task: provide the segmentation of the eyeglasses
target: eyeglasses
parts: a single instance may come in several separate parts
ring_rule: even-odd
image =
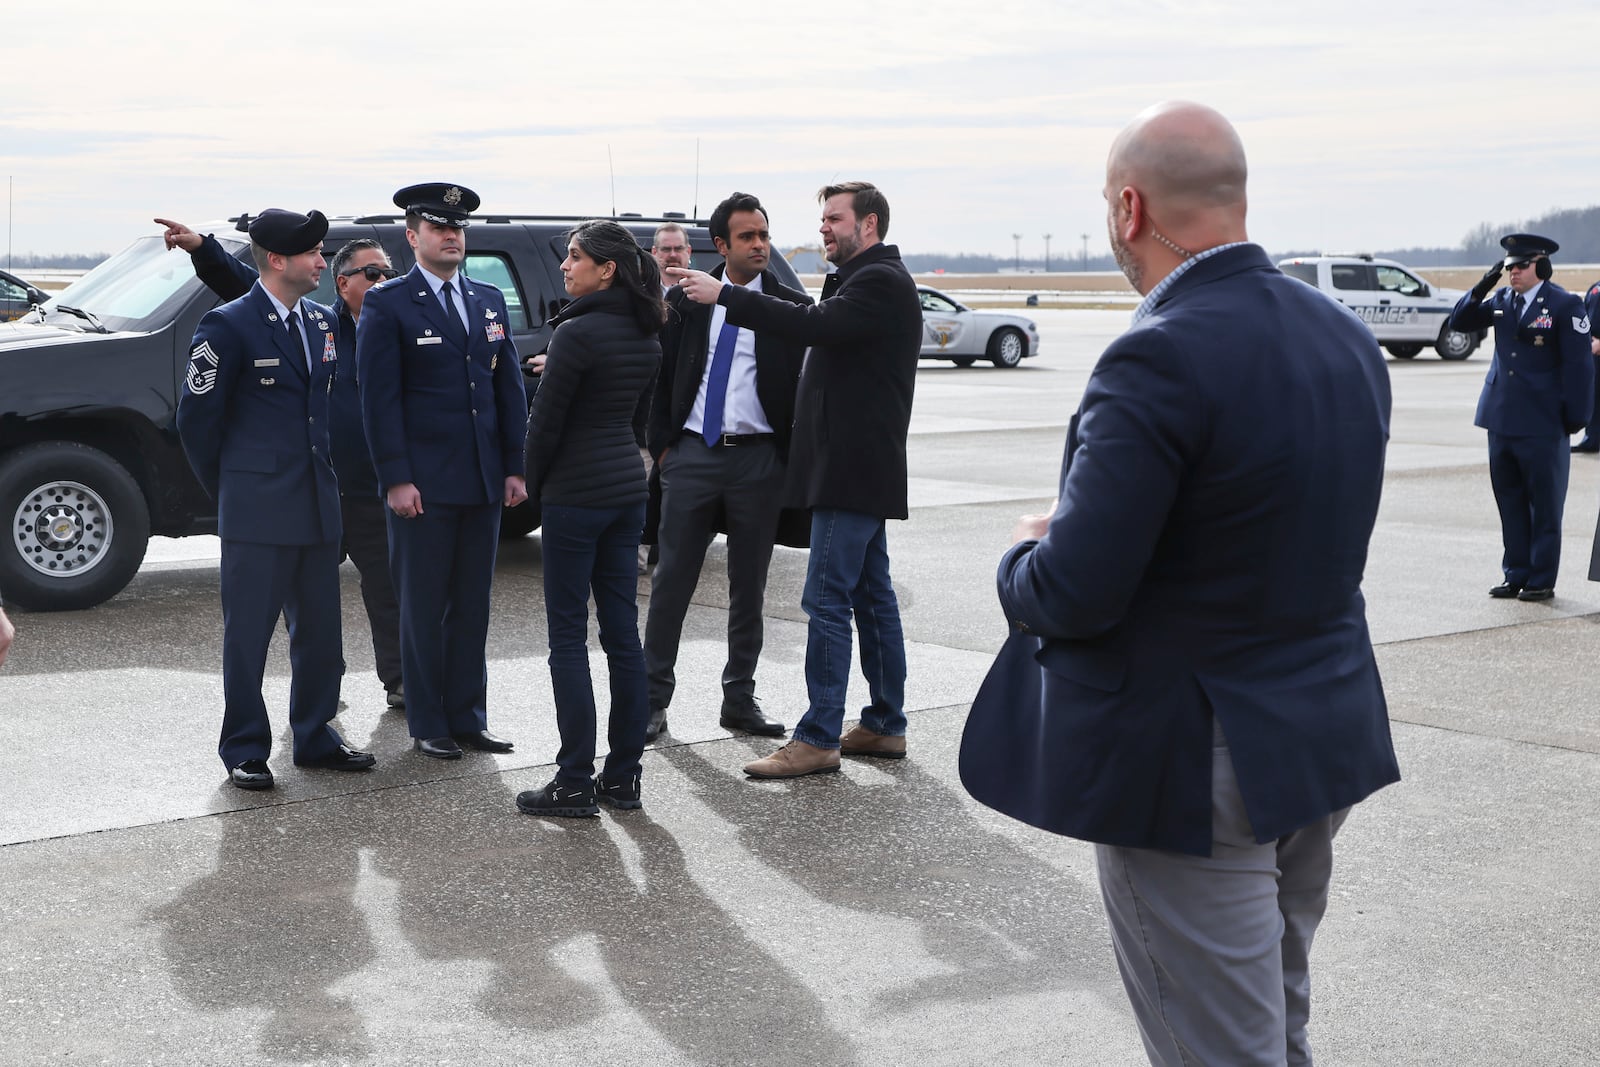
[[[348,277],[358,274],[363,274],[370,283],[376,283],[383,279],[391,279],[399,276],[399,271],[391,267],[382,267],[372,264],[366,266],[353,268],[340,273],[339,277]]]
[[[1506,270],[1513,271],[1526,269],[1533,265],[1533,260],[1524,260],[1526,261],[1515,262],[1507,265]]]

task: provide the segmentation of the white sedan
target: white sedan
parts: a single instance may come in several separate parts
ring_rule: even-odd
[[[962,367],[970,366],[979,359],[987,359],[997,367],[1006,368],[1016,367],[1022,359],[1038,354],[1039,336],[1036,324],[1027,317],[1006,312],[970,309],[939,291],[920,285],[918,289],[924,322],[923,342],[920,354],[921,359],[947,359]]]

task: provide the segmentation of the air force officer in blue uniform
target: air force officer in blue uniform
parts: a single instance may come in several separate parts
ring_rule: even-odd
[[[1327,901],[1334,836],[1350,807],[1399,776],[1359,586],[1380,497],[1390,409],[1388,372],[1372,334],[1350,311],[1281,273],[1245,234],[1245,155],[1232,125],[1211,109],[1181,102],[1149,109],[1114,142],[1107,168],[1108,229],[1117,261],[1144,299],[1129,330],[1100,357],[1069,429],[1055,514],[1025,517],[997,575],[1006,616],[1029,632],[1006,647],[1042,638],[1015,666],[1034,693],[1032,722],[1020,723],[1021,702],[994,709],[976,700],[962,752],[962,779],[979,799],[1034,825],[1094,842],[1118,963],[1152,1064],[1307,1064],[1308,950]]]
[[[320,248],[329,224],[319,211],[306,215],[271,208],[248,225],[260,279],[242,297],[206,314],[196,331],[177,417],[179,434],[192,467],[217,504],[222,551],[220,589],[224,619],[223,657],[225,708],[219,752],[234,785],[247,789],[271,788],[271,729],[261,690],[267,652],[280,612],[288,616],[292,672],[290,716],[296,765],[363,771],[375,764],[372,755],[348,748],[334,727],[342,668],[338,569],[341,532],[338,489],[329,448],[328,399],[338,364],[333,310],[302,298],[315,289],[325,265]]]
[[[487,628],[501,509],[528,499],[523,474],[527,406],[505,298],[496,287],[463,276],[468,215],[480,202],[471,190],[443,183],[429,183],[400,189],[393,201],[406,211],[406,235],[418,261],[412,272],[368,290],[356,331],[363,420],[376,471],[389,511],[391,565],[401,610],[401,652],[409,731],[424,755],[441,759],[460,759],[463,746],[490,752],[510,752],[513,744],[488,732],[485,705]]]
[[[1551,282],[1549,255],[1558,250],[1557,242],[1534,234],[1510,234],[1500,241],[1507,254],[1457,304],[1451,316],[1454,327],[1463,331],[1494,328],[1495,351],[1476,410],[1475,424],[1487,430],[1491,484],[1501,520],[1503,547],[1503,582],[1489,590],[1491,597],[1541,601],[1553,597],[1559,564],[1561,527],[1570,466],[1569,437],[1587,424],[1594,402],[1594,367],[1590,347],[1590,323],[1581,299]],[[1510,285],[1492,293],[1503,270],[1510,272]]]

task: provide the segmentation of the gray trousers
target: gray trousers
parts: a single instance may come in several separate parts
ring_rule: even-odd
[[[1159,1067],[1275,1067],[1312,1064],[1306,1031],[1310,1008],[1309,951],[1326,907],[1332,864],[1332,842],[1350,809],[1338,811],[1273,842],[1255,843],[1227,746],[1218,732],[1213,749],[1213,850],[1209,858],[1145,849],[1097,845],[1100,882],[1119,968],[1151,1063]]]
[[[675,670],[684,619],[699,580],[708,544],[720,518],[727,533],[728,599],[728,656],[722,676],[724,703],[737,705],[754,697],[754,672],[762,649],[764,595],[780,510],[784,468],[772,441],[708,448],[700,438],[685,435],[666,453],[660,467],[662,499],[658,535],[658,562],[653,573],[644,644],[650,708],[667,709],[675,687]]]

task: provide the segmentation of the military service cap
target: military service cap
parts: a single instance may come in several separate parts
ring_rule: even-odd
[[[1507,252],[1503,263],[1507,267],[1529,261],[1542,256],[1548,256],[1559,250],[1558,243],[1546,237],[1530,234],[1509,234],[1501,239],[1500,244]]]
[[[480,199],[476,193],[462,186],[440,182],[429,182],[405,187],[394,194],[393,203],[409,214],[413,214],[439,225],[460,228],[469,225],[468,215],[479,207]]]
[[[305,215],[282,209],[270,208],[255,216],[241,215],[236,227],[248,233],[253,243],[270,252],[288,256],[301,254],[319,248],[329,228],[328,219],[319,211],[314,210]]]

